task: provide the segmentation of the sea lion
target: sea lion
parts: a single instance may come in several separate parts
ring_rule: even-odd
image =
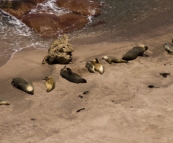
[[[13,86],[25,92],[33,95],[34,93],[34,88],[32,82],[29,81],[25,79],[18,77],[19,78],[14,78],[11,83]]]
[[[135,47],[134,47],[126,53],[123,55],[122,59],[127,61],[136,59],[138,56],[143,56],[145,51],[148,50],[148,47],[144,45],[140,45]]]
[[[103,59],[109,63],[109,64],[116,63],[127,63],[128,61],[121,59],[117,59],[116,57],[110,56],[103,56],[102,59]]]
[[[45,87],[46,85],[46,91],[49,92],[55,88],[55,82],[52,76],[47,76],[49,77],[46,77],[42,80],[46,80]]]
[[[81,76],[79,75],[78,74],[73,72],[70,68],[66,68],[66,65],[65,67],[61,69],[60,74],[62,77],[71,82],[76,83],[87,83],[87,81],[83,78],[79,77]]]
[[[10,103],[11,102],[7,101],[0,99],[0,105],[10,105]]]
[[[95,73],[95,66],[89,61],[87,61],[85,66],[88,70],[89,72],[94,73]]]
[[[169,54],[173,55],[173,40],[172,38],[172,43],[165,43],[163,46],[164,48]]]
[[[96,58],[91,61],[87,61],[85,66],[88,70],[89,72],[94,73],[95,73],[95,71],[99,72],[101,74],[105,73],[104,72],[104,68],[101,62]]]
[[[105,73],[104,72],[104,68],[101,62],[96,58],[92,60],[91,63],[95,66],[94,70],[95,68],[95,71],[99,72],[101,74]]]

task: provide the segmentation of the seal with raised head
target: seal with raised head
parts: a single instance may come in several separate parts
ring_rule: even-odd
[[[42,79],[46,81],[45,85],[46,87],[46,91],[49,92],[55,88],[55,82],[52,76],[47,76],[49,77],[44,77],[46,78]]]
[[[91,61],[87,61],[85,66],[88,70],[90,72],[94,73],[96,71],[100,73],[101,74],[105,73],[104,72],[104,68],[101,62],[96,58]]]
[[[172,38],[172,43],[165,43],[163,46],[164,48],[169,54],[173,55],[173,40]]]
[[[32,82],[29,81],[23,78],[17,77],[19,78],[14,78],[11,83],[13,86],[25,92],[33,95],[34,93],[34,88]]]
[[[139,45],[139,46],[134,47],[126,53],[123,55],[122,59],[127,61],[136,59],[138,56],[143,56],[145,51],[148,50],[148,46],[143,45]]]
[[[66,65],[65,67],[61,69],[60,74],[62,77],[71,82],[76,83],[87,83],[86,79],[82,78],[81,76],[76,73],[73,72],[70,68],[66,68]]]
[[[116,63],[127,63],[128,61],[121,59],[117,59],[116,57],[112,56],[103,56],[102,59],[103,59],[109,63],[109,64]]]

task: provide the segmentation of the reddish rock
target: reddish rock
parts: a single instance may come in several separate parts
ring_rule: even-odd
[[[101,3],[96,1],[90,0],[57,0],[56,2],[58,6],[58,7],[62,7],[70,10],[76,13],[79,13],[85,15],[89,15],[96,16],[101,14]]]
[[[27,26],[31,27],[31,28],[42,36],[42,37],[47,38],[56,38],[58,34],[66,33],[71,32],[80,28],[84,27],[87,22],[88,24],[89,20],[87,18],[81,15],[70,13],[65,14],[60,16],[57,16],[53,14],[44,14],[38,13],[36,14],[31,14],[27,15],[22,18],[22,22],[24,22]]]
[[[36,7],[37,3],[40,3],[46,0],[25,0],[15,1],[15,0],[13,1],[1,0],[0,5],[0,9],[1,9],[6,12],[14,16],[19,19],[25,14],[29,12],[32,8]]]

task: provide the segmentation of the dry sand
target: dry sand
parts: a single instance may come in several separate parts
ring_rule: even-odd
[[[82,42],[77,44],[75,43],[81,39],[71,41],[74,48],[73,63],[68,65],[72,70],[78,73],[87,80],[87,83],[81,84],[77,84],[69,82],[60,76],[60,70],[65,65],[41,65],[42,58],[47,54],[47,50],[41,50],[32,48],[23,50],[19,52],[6,64],[0,68],[1,77],[0,78],[0,98],[10,101],[12,105],[6,106],[0,106],[0,142],[3,143],[173,143],[173,85],[173,56],[168,54],[163,48],[163,43],[171,41],[173,34],[173,27],[171,24],[167,25],[162,24],[156,29],[152,29],[148,23],[149,31],[141,34],[140,30],[136,28],[139,31],[137,35],[130,34],[124,39],[114,42],[110,42],[104,41],[93,44],[89,44],[89,39],[86,43]],[[131,61],[127,64],[124,63],[111,65],[104,61],[102,61],[105,68],[105,72],[102,76],[98,73],[90,74],[85,67],[86,61],[96,57],[100,59],[104,55],[113,55],[120,58],[124,53],[137,44],[145,44],[150,48],[146,53],[150,57],[139,57],[135,60]],[[32,80],[35,88],[35,95],[30,95],[25,93],[11,86],[12,78],[19,76]],[[46,92],[45,85],[43,78],[52,74],[56,81],[56,86],[54,90],[49,93]],[[162,77],[159,73],[166,72],[171,74],[166,78]],[[160,88],[148,88],[149,85],[153,85]],[[89,91],[89,94],[83,94],[84,91]],[[78,112],[76,112],[81,109],[85,109]],[[150,22],[152,23],[152,17]]]

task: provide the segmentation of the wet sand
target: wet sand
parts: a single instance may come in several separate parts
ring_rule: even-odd
[[[67,66],[87,80],[87,83],[81,84],[77,84],[69,82],[60,76],[60,70],[65,65],[42,65],[41,62],[48,50],[41,50],[32,48],[23,50],[19,52],[6,64],[0,68],[1,75],[0,80],[1,84],[0,89],[1,93],[0,98],[10,101],[12,105],[6,106],[0,106],[0,143],[35,143],[55,143],[59,142],[64,143],[106,143],[173,143],[173,138],[172,134],[173,130],[173,100],[172,96],[173,80],[173,56],[168,54],[163,47],[164,42],[171,42],[173,35],[172,17],[173,11],[169,11],[161,13],[156,13],[154,17],[149,17],[137,26],[133,25],[129,29],[128,24],[123,27],[125,29],[111,35],[107,34],[92,38],[78,39],[74,39],[69,42],[74,46],[73,62]],[[146,51],[147,57],[140,57],[128,63],[114,64],[111,65],[104,61],[102,61],[106,72],[102,75],[98,73],[90,74],[85,67],[86,61],[96,57],[100,59],[104,55],[113,55],[119,58],[131,48],[138,44],[146,44],[150,49]],[[20,76],[32,81],[36,90],[34,95],[29,95],[11,86],[12,78]],[[43,77],[51,75],[56,79],[56,86],[54,90],[49,93],[46,92],[45,85]],[[163,72],[171,74],[165,78],[159,74]],[[149,84],[159,88],[148,88]],[[89,91],[89,94],[83,94],[84,91]],[[164,22],[159,19],[164,19]]]

